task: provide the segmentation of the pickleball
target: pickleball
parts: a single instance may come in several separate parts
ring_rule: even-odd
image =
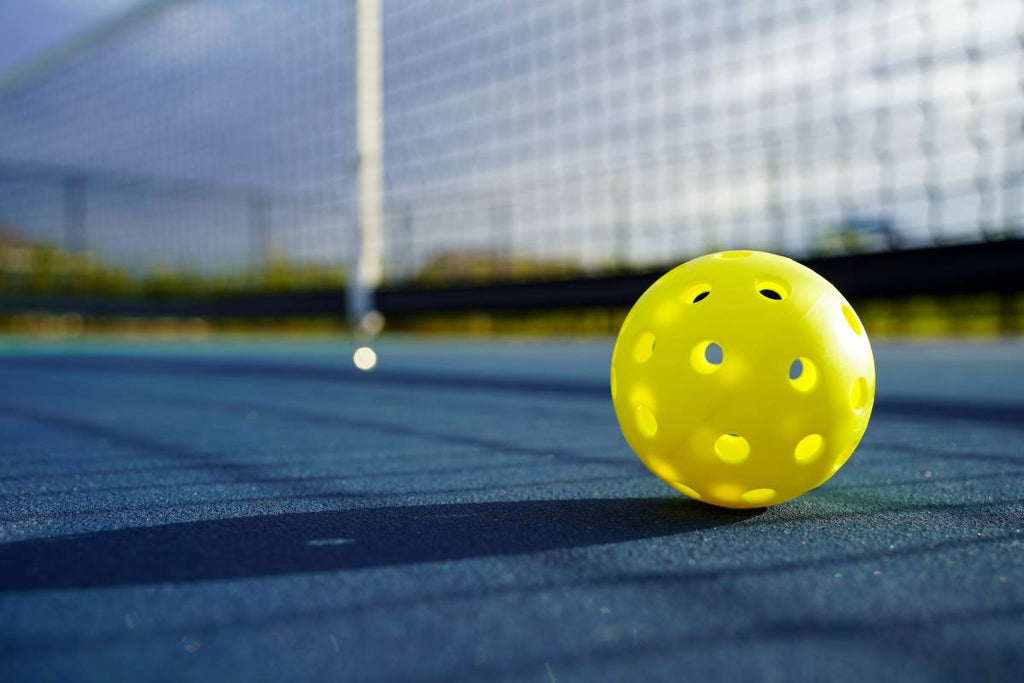
[[[869,338],[853,307],[832,284],[809,268],[779,255],[755,251],[726,251],[697,258],[674,268],[656,281],[636,302],[624,321],[612,354],[611,392],[618,422],[628,444],[648,469],[668,485],[691,498],[727,508],[752,508],[784,503],[824,483],[848,461],[864,435],[872,411],[875,388],[875,367]]]

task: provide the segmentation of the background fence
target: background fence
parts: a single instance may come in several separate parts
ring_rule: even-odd
[[[384,275],[392,283],[421,279],[587,274],[677,261],[713,248],[753,245],[795,255],[899,248],[1022,236],[1024,217],[1024,8],[1018,0],[736,0],[647,0],[630,2],[501,0],[442,2],[382,0],[384,215]],[[276,259],[299,268],[343,269],[357,251],[355,3],[181,0],[146,3],[131,15],[0,81],[0,237],[9,243],[58,245],[139,275],[166,268],[212,276],[251,273]]]

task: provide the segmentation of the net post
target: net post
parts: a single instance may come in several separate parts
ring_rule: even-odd
[[[348,319],[351,326],[356,330],[367,314],[374,310],[374,292],[380,283],[382,275],[383,175],[382,148],[383,117],[382,32],[380,0],[357,0],[356,13],[356,102],[358,237],[354,277],[348,282]]]

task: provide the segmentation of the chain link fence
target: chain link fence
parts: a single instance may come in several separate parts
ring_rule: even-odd
[[[1024,234],[1024,5],[1017,0],[633,0],[489,0],[469,1],[382,0],[384,276],[387,281],[586,274],[677,262],[709,249],[745,246],[800,256],[999,239]],[[60,246],[140,274],[162,267],[212,275],[253,272],[275,259],[295,266],[345,269],[357,252],[356,5],[333,1],[184,0],[149,3],[134,16],[0,82],[0,225],[8,240]]]

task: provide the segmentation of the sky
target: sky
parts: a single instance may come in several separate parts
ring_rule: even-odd
[[[0,4],[0,77],[12,69],[51,49],[57,47],[81,32],[89,29],[137,4],[138,0],[4,0]]]
[[[613,263],[642,265],[695,255],[713,248],[751,246],[800,255],[851,216],[889,220],[914,245],[1020,228],[1023,99],[1020,72],[1024,6],[1017,0],[736,1],[682,0],[476,0],[383,0],[385,247],[390,272],[406,276],[445,250],[492,251],[597,268]],[[0,220],[55,241],[61,237],[63,179],[71,172],[88,175],[90,247],[122,262],[150,265],[161,258],[219,268],[252,258],[253,203],[238,187],[264,189],[273,246],[290,257],[341,262],[353,251],[355,216],[354,18],[351,3],[332,0],[193,0],[175,4],[19,87],[0,92],[0,162]],[[45,0],[29,4],[12,24],[9,0],[0,23],[16,41],[1,54],[25,55],[130,6],[129,0]],[[197,180],[203,192],[155,181],[143,191],[139,177]]]

